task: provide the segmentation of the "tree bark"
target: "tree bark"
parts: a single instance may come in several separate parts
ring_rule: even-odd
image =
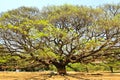
[[[57,71],[57,73],[60,75],[66,75],[67,74],[66,69],[66,67],[69,62],[70,61],[64,60],[58,60],[60,61],[55,60],[51,63],[56,67]]]
[[[59,65],[55,66],[57,69],[58,74],[63,75],[67,74],[66,71],[66,67],[65,66],[67,65]]]

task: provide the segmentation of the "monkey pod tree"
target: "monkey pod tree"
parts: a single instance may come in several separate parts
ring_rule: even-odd
[[[119,44],[120,26],[119,18],[118,16],[119,10],[113,17],[109,18],[107,16],[111,16],[106,13],[104,13],[106,11],[104,11],[100,8],[93,9],[86,7],[78,7],[69,5],[65,5],[63,6],[55,7],[51,9],[50,7],[44,12],[42,13],[45,15],[45,19],[47,15],[49,17],[47,18],[53,26],[54,27],[46,27],[48,28],[43,30],[46,32],[43,32],[48,34],[47,38],[45,39],[46,45],[60,58],[54,59],[51,61],[57,68],[59,73],[62,74],[66,73],[65,66],[69,63],[73,63],[80,62],[87,63],[98,58],[99,59],[103,59],[105,55],[106,56],[114,54],[115,53],[106,53],[106,49],[107,50],[116,45]],[[116,10],[116,11],[118,10],[118,6]],[[50,14],[47,14],[47,10],[48,12]],[[106,16],[106,14],[108,15]]]
[[[119,45],[120,37],[120,24],[119,19],[120,19],[118,14],[119,12],[111,18],[108,18],[109,15],[105,16],[106,11],[105,11],[101,8],[92,8],[81,6],[64,5],[62,6],[58,6],[48,7],[44,8],[41,12],[35,8],[30,8],[22,7],[12,11],[9,11],[1,15],[0,20],[1,23],[0,28],[0,41],[1,39],[3,45],[6,46],[9,51],[13,56],[16,55],[20,57],[21,59],[28,58],[30,58],[27,60],[32,60],[32,63],[36,62],[44,64],[48,66],[50,65],[48,64],[53,64],[57,69],[58,74],[66,74],[66,69],[65,67],[70,63],[87,63],[92,61],[96,59],[103,59],[105,55],[106,56],[111,55],[116,53],[107,53],[106,51],[110,49],[112,47],[116,45]],[[26,57],[26,55],[28,56],[30,57]]]

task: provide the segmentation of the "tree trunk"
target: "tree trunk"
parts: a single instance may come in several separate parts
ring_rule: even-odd
[[[66,71],[66,65],[59,64],[54,66],[57,68],[57,73],[61,75],[63,75],[67,74]]]
[[[115,72],[113,71],[113,67],[111,66],[109,66],[111,73]]]
[[[85,69],[88,74],[89,70],[87,66],[86,65]]]

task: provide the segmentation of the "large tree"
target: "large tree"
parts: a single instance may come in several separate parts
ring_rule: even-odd
[[[0,21],[0,36],[1,44],[4,45],[13,56],[16,55],[23,59],[28,58],[30,58],[27,60],[34,60],[31,62],[37,62],[47,65],[45,66],[49,66],[49,64],[53,64],[57,69],[59,74],[66,74],[66,70],[65,67],[70,63],[87,63],[95,60],[96,59],[105,59],[105,56],[112,55],[116,53],[114,52],[107,52],[114,46],[120,46],[120,41],[119,43],[120,37],[120,5],[115,5],[113,6],[118,8],[113,8],[112,9],[100,7],[101,8],[93,8],[89,7],[81,6],[63,5],[63,6],[44,7],[42,11],[39,11],[39,10],[35,8],[31,8],[23,7],[1,14]],[[113,13],[116,9],[118,11],[113,14]],[[114,5],[108,5],[110,8]],[[111,9],[112,11],[113,16],[112,14],[111,16]],[[119,54],[118,52],[116,55]]]

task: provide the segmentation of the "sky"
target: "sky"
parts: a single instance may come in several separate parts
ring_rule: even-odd
[[[32,7],[36,7],[40,9],[41,9],[45,6],[58,5],[68,4],[77,5],[82,5],[95,7],[101,5],[109,3],[111,4],[112,3],[117,4],[115,3],[120,3],[120,0],[0,0],[0,13],[3,12],[14,9],[18,8],[22,6]]]

